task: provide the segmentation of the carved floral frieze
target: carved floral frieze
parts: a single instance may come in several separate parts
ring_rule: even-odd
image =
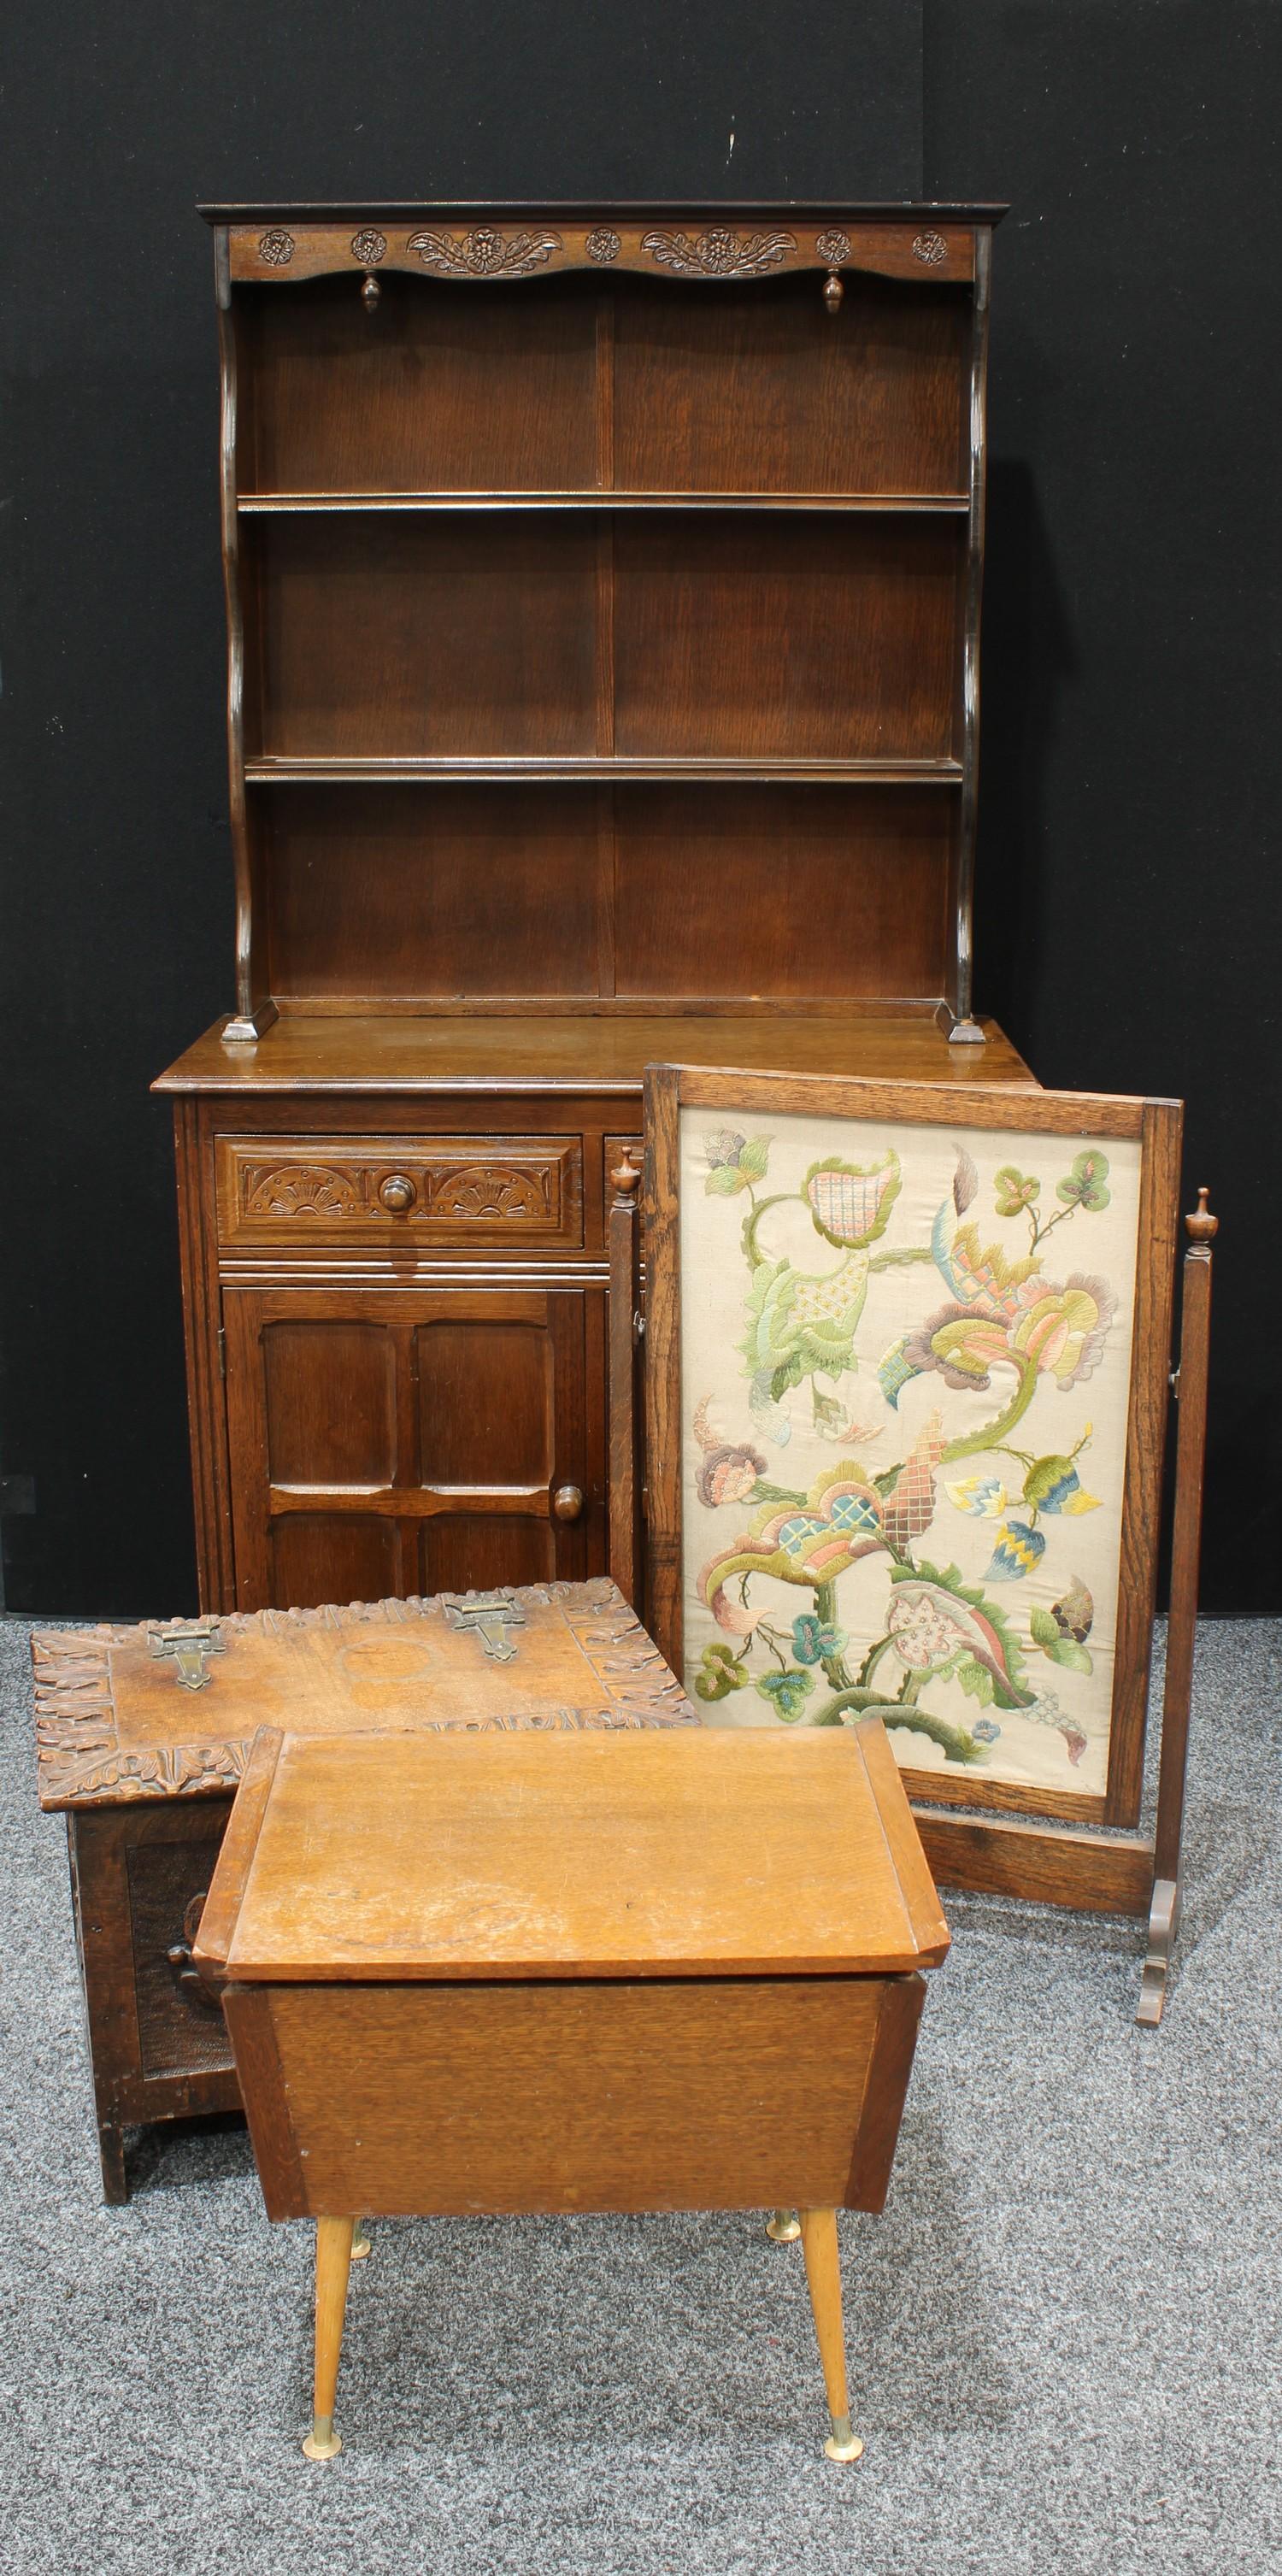
[[[460,235],[429,229],[410,235],[405,247],[417,255],[424,266],[438,275],[476,280],[523,277],[545,267],[552,255],[563,247],[560,233],[543,228],[505,235],[494,227],[480,226]]]
[[[801,233],[777,225],[697,219],[686,224],[602,219],[591,223],[438,222],[409,231],[387,230],[372,220],[357,225],[298,222],[295,228],[231,228],[232,278],[305,278],[358,264],[371,288],[376,267],[425,270],[435,278],[477,283],[535,279],[566,268],[665,274],[673,279],[736,282],[769,277],[799,268],[858,269],[900,277],[925,272],[970,275],[969,239],[946,234],[918,216],[916,231],[905,220],[819,220]]]
[[[726,227],[710,226],[693,236],[683,231],[648,231],[642,236],[641,249],[648,251],[657,265],[681,275],[731,279],[750,278],[776,271],[798,252],[793,233],[777,231],[741,235]]]
[[[243,1213],[248,1217],[267,1218],[348,1217],[365,1215],[369,1207],[368,1175],[326,1166],[291,1163],[272,1167],[248,1166],[243,1175]]]
[[[562,1171],[558,1161],[511,1161],[488,1158],[412,1166],[411,1195],[398,1210],[403,1222],[508,1223],[549,1227],[559,1223],[562,1211]],[[241,1218],[247,1221],[341,1221],[382,1219],[392,1203],[379,1197],[386,1173],[380,1166],[289,1162],[243,1164],[238,1175]]]

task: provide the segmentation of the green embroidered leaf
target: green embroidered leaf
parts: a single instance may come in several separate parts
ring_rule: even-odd
[[[816,1687],[815,1672],[793,1668],[782,1672],[770,1672],[759,1677],[756,1683],[757,1693],[775,1708],[777,1714],[789,1722],[800,1716],[805,1700]]]
[[[963,1657],[955,1667],[955,1676],[962,1690],[985,1706],[991,1704],[994,1696],[994,1684],[992,1676],[986,1667],[970,1657]]]
[[[1087,1149],[1075,1157],[1069,1175],[1057,1184],[1057,1196],[1066,1204],[1079,1204],[1089,1212],[1100,1212],[1109,1205],[1111,1195],[1106,1185],[1109,1168],[1108,1158],[1097,1149]]]
[[[1072,1639],[1058,1636],[1055,1645],[1045,1648],[1049,1660],[1056,1664],[1089,1674],[1093,1672],[1093,1661],[1089,1649]]]
[[[719,1701],[730,1693],[745,1686],[748,1678],[742,1659],[736,1657],[731,1648],[715,1643],[703,1649],[700,1672],[695,1678],[694,1688],[697,1696],[707,1704]]]
[[[1030,1632],[1035,1645],[1048,1654],[1060,1641],[1061,1632],[1053,1616],[1047,1610],[1033,1605],[1030,1609],[1029,1620]]]
[[[720,1164],[708,1174],[705,1181],[705,1195],[732,1195],[748,1187],[748,1177],[738,1164]]]
[[[996,1213],[1004,1217],[1013,1217],[1035,1202],[1040,1192],[1040,1182],[1036,1177],[1022,1175],[1014,1165],[1003,1166],[994,1176],[995,1204]]]
[[[738,1170],[752,1180],[762,1180],[766,1175],[771,1137],[749,1138],[740,1149],[738,1160]]]
[[[799,1384],[806,1371],[806,1360],[804,1352],[798,1351],[773,1371],[770,1381],[770,1395],[773,1402],[778,1403],[782,1395]]]
[[[802,1491],[784,1488],[759,1479],[753,1486],[752,1495],[754,1506],[758,1503],[773,1503],[803,1506],[808,1498]]]

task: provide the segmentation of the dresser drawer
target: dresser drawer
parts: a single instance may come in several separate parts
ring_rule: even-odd
[[[306,1138],[221,1137],[216,1140],[218,1227],[223,1246],[386,1245],[398,1238],[433,1246],[581,1248],[583,1241],[582,1140],[574,1137],[396,1136],[365,1138],[318,1136]]]

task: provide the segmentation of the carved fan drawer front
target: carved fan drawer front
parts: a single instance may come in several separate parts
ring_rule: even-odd
[[[354,1138],[350,1137],[218,1138],[216,1148],[219,1233],[223,1245],[291,1247],[385,1245],[397,1238],[423,1245],[581,1248],[583,1241],[582,1143],[580,1138],[468,1136]]]

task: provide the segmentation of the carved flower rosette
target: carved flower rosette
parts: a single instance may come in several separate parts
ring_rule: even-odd
[[[429,228],[411,235],[406,245],[434,275],[479,281],[527,276],[545,267],[553,254],[563,250],[562,237],[554,230],[543,228],[507,235],[490,226],[478,226],[460,236]]]

